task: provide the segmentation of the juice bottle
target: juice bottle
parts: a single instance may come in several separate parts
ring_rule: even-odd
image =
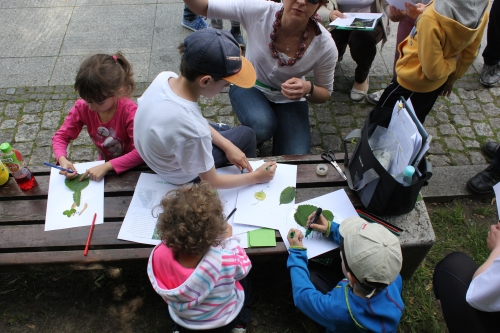
[[[15,149],[12,148],[8,142],[0,144],[0,151],[2,152],[1,159],[3,163],[10,171],[21,190],[28,190],[34,187],[35,182],[35,178],[30,171],[26,166],[23,160],[21,153]]]
[[[8,181],[9,177],[9,172],[6,166],[1,162],[0,163],[0,186],[4,184]]]

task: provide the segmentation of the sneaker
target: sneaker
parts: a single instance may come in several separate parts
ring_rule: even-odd
[[[371,104],[376,105],[377,105],[382,95],[385,90],[380,90],[373,93],[367,95],[366,97],[366,101]]]
[[[485,194],[494,192],[493,186],[497,184],[500,180],[500,172],[495,170],[494,169],[491,163],[485,170],[475,175],[475,176],[468,180],[467,184],[469,188],[474,192],[480,194]]]
[[[197,18],[191,21],[185,20],[183,17],[182,22],[182,26],[192,31],[196,31],[207,28],[207,25],[204,19],[200,16],[197,17]]]
[[[498,64],[493,66],[489,66],[485,64],[484,64],[480,79],[480,81],[483,85],[488,87],[493,86],[500,80],[500,64]]]
[[[236,34],[232,34],[232,35],[236,40],[242,49],[246,48],[246,45],[244,40],[241,34],[239,33],[234,33]]]
[[[246,327],[242,327],[238,326],[234,328],[229,332],[232,333],[246,333]]]
[[[493,159],[496,154],[497,151],[500,146],[500,144],[496,142],[490,141],[491,142],[487,142],[483,148],[484,153],[489,157]]]

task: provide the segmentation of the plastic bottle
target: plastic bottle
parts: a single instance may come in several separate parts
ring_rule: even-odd
[[[21,190],[29,190],[34,187],[35,183],[35,178],[30,171],[26,166],[23,160],[21,153],[15,149],[12,148],[9,143],[5,142],[0,145],[1,156],[1,160],[10,171]]]
[[[6,166],[1,162],[0,163],[0,186],[4,184],[8,181],[9,177],[9,172]]]
[[[403,172],[399,174],[396,178],[396,180],[405,186],[410,186],[413,182],[413,180],[415,172],[415,168],[412,166],[407,166]]]

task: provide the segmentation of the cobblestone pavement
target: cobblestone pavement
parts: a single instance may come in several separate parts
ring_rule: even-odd
[[[429,158],[435,166],[481,164],[489,163],[481,151],[481,147],[487,140],[500,140],[500,87],[486,89],[479,84],[479,74],[475,73],[466,76],[455,85],[454,92],[449,98],[439,98],[424,125],[434,139],[429,152]],[[71,86],[46,86],[42,87],[0,88],[0,142],[9,142],[21,152],[30,166],[41,166],[43,161],[54,161],[51,145],[51,139],[78,96]],[[335,82],[335,90],[329,102],[324,104],[310,106],[310,124],[312,136],[311,154],[330,149],[340,153],[343,149],[341,145],[342,140],[351,130],[362,126],[372,106],[364,102],[356,103],[349,100],[348,89],[352,86],[353,77],[338,76]],[[206,118],[214,122],[222,122],[233,126],[238,125],[238,121],[232,109],[227,93],[222,93],[211,99],[202,98],[199,102]],[[96,150],[85,129],[69,148],[69,158],[74,161],[85,161],[94,160],[97,156]],[[390,80],[388,76],[370,76],[371,91],[385,87]],[[149,83],[138,83],[135,98],[141,95]],[[270,154],[270,143],[263,148],[263,156]]]

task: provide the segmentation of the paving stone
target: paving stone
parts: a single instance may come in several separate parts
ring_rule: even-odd
[[[97,157],[97,153],[93,147],[79,146],[77,147],[72,147],[70,156],[70,160],[73,162],[83,162],[94,161]]]
[[[317,124],[317,122],[315,118],[309,117],[309,121],[310,127],[315,127]]]
[[[323,142],[322,147],[326,150],[332,150],[335,152],[340,152],[341,150],[341,142],[342,142],[339,136],[335,135],[323,135],[322,144]]]
[[[487,90],[479,90],[481,91],[476,91],[476,95],[478,98],[480,102],[485,103],[489,103],[493,102],[493,98],[492,97]]]
[[[441,155],[446,153],[441,144],[442,143],[432,141],[430,147],[428,151],[430,154]]]
[[[450,96],[446,98],[451,104],[461,104],[461,102],[458,96],[453,92],[451,92]]]
[[[500,128],[500,118],[489,118],[490,125],[492,126],[493,130],[499,130]]]
[[[448,137],[444,138],[445,143],[448,149],[455,150],[463,150],[463,145],[461,140],[457,137],[453,136],[454,137]]]
[[[51,146],[52,144],[52,138],[54,134],[55,133],[51,130],[40,130],[36,138],[36,141],[37,147],[42,147]]]
[[[462,128],[458,128],[458,132],[461,137],[474,138],[475,138],[475,134],[472,129],[471,127],[464,127]]]
[[[454,123],[458,125],[465,126],[470,126],[470,121],[468,117],[463,115],[455,115],[453,118]]]
[[[359,116],[364,117],[366,118],[371,110],[373,109],[372,106],[364,104],[365,105],[357,104],[353,106],[352,105],[351,110],[352,114],[357,117]]]
[[[432,110],[438,112],[442,111],[446,111],[448,109],[446,104],[444,100],[441,98],[439,98],[434,104],[432,108]]]
[[[464,146],[467,148],[480,148],[480,143],[478,141],[472,140],[464,140]]]
[[[324,123],[320,123],[322,124],[319,124],[319,129],[320,133],[325,134],[337,134],[337,130],[333,125]]]
[[[20,121],[20,122],[27,123],[39,123],[40,121],[41,120],[39,115],[37,114],[27,114],[23,115],[21,120]]]
[[[436,126],[437,124],[437,122],[435,116],[431,115],[428,115],[425,120],[425,127],[427,128],[429,126]]]
[[[218,116],[217,119],[219,123],[223,123],[227,124],[231,127],[235,127],[235,123],[234,118],[233,116]]]
[[[465,109],[463,105],[452,105],[449,109],[452,114],[457,115],[464,115],[466,114]]]
[[[206,106],[203,110],[203,115],[206,117],[212,117],[216,115],[217,115],[218,108],[214,106]]]
[[[4,130],[5,129],[13,129],[15,128],[17,124],[17,120],[12,119],[8,119],[4,121],[3,121],[0,126],[0,129]]]
[[[477,101],[473,100],[465,100],[463,103],[467,111],[472,112],[470,111],[476,112],[481,110],[481,106],[480,105]]]
[[[0,132],[0,143],[7,142],[13,142],[14,130],[3,130],[1,131]]]
[[[450,152],[451,157],[452,165],[470,165],[471,163],[467,156],[461,153],[456,153],[452,152],[451,154]]]
[[[438,125],[439,130],[442,135],[451,135],[456,134],[456,131],[454,127],[450,124],[444,124],[439,126]]]
[[[436,116],[437,121],[442,124],[448,124],[450,121],[447,113],[443,112],[438,112]]]
[[[356,118],[356,120],[357,128],[362,129],[366,121],[366,118],[358,117],[360,118]]]
[[[496,107],[494,104],[490,103],[491,104],[486,104],[482,106],[482,108],[484,112],[487,116],[491,116],[496,117],[500,116],[500,108]]]
[[[352,126],[353,122],[354,124],[354,119],[352,116],[348,115],[349,116],[337,116],[336,115],[335,120],[339,126],[343,127]]]
[[[37,113],[41,111],[43,106],[42,107],[42,102],[28,102],[30,103],[26,103],[23,109],[23,112],[26,113]]]
[[[490,88],[489,90],[495,97],[499,97],[500,95],[500,87],[493,87],[495,88]]]
[[[8,90],[7,88],[6,94],[11,95],[13,95],[15,93],[16,89],[14,88],[9,88]]]
[[[11,144],[13,148],[17,149],[22,155],[24,160],[25,158],[27,162],[28,161],[33,149],[33,142],[17,142]]]
[[[445,155],[430,155],[428,158],[428,159],[432,164],[433,167],[448,166],[452,165],[451,164],[450,159]]]
[[[22,104],[14,103],[9,103],[6,107],[4,111],[4,115],[9,118],[17,118],[21,109],[23,105]]]
[[[476,97],[473,91],[466,90],[462,88],[459,88],[457,89],[458,93],[458,97],[459,95],[462,100],[471,100],[476,98]],[[467,86],[469,85],[464,85]],[[465,83],[464,81],[463,83]]]
[[[222,106],[219,111],[219,115],[223,116],[227,116],[233,114],[233,110],[232,106]]]
[[[33,141],[35,138],[40,126],[39,124],[25,124],[23,123],[18,126],[16,135],[15,136],[15,141],[18,142],[22,142]]]
[[[65,102],[63,109],[62,109],[64,114],[68,114],[69,112],[76,102],[76,100],[69,100]]]
[[[44,112],[49,111],[53,111],[55,110],[60,111],[63,107],[65,102],[61,100],[50,100],[46,102],[43,108]]]
[[[331,109],[334,115],[343,115],[350,114],[351,112],[350,106],[346,103],[342,102],[335,102],[331,104]]]
[[[54,163],[55,162],[55,158],[51,148],[50,146],[48,147],[39,147],[34,150],[29,160],[29,165],[32,166],[39,166],[43,164],[46,161]]]
[[[483,154],[479,152],[470,152],[469,155],[470,155],[470,159],[474,165],[485,164],[487,164],[488,163],[485,158]]]
[[[320,122],[324,122],[331,123],[333,120],[331,113],[332,112],[328,109],[323,108],[319,108],[315,111],[318,121]]]
[[[477,135],[491,137],[489,136],[493,136],[494,133],[492,131],[489,125],[484,123],[473,123],[474,130],[476,131]]]
[[[486,116],[485,118],[484,114],[476,112],[470,112],[469,114],[469,118],[472,120],[477,120],[481,121],[486,119]]]
[[[311,129],[311,146],[317,146],[321,145],[322,141],[321,138],[320,133],[317,129],[313,129],[312,131]]]
[[[51,111],[49,112],[44,112],[43,115],[42,121],[41,128],[46,129],[52,129],[54,133],[59,128],[59,124],[61,120],[61,112],[59,111]]]
[[[437,130],[437,128],[433,127],[429,127],[425,126],[425,128],[428,134],[433,136],[433,140],[437,140],[439,138]]]
[[[348,102],[350,99],[348,95],[346,93],[337,91],[334,90],[331,95],[331,100],[335,102]]]

